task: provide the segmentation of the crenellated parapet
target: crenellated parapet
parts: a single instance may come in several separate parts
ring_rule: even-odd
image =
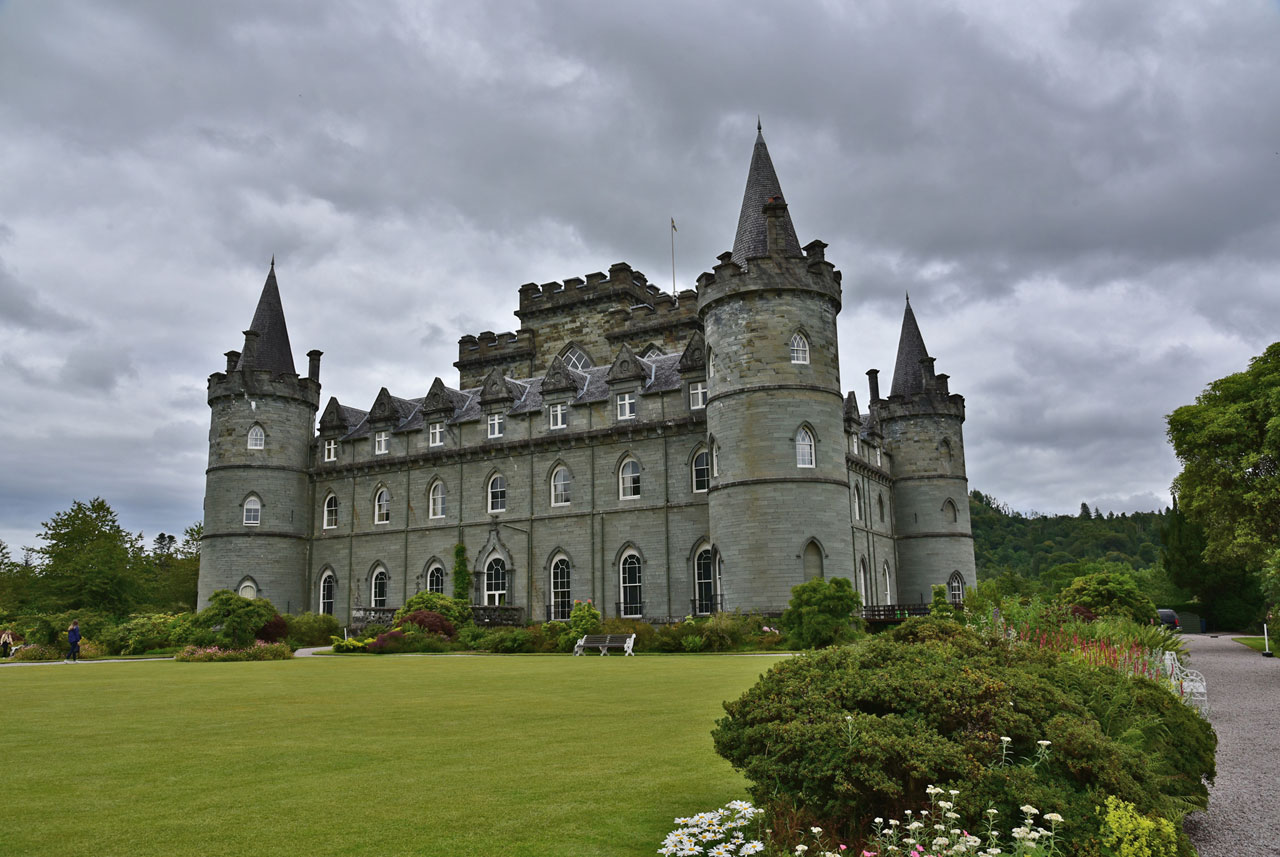
[[[214,373],[208,379],[208,402],[212,405],[218,400],[228,398],[254,398],[271,397],[294,400],[308,405],[314,409],[318,409],[321,386],[318,380],[291,375],[276,375],[269,370],[234,370]]]
[[[531,375],[535,352],[533,334],[526,329],[515,332],[496,333],[488,330],[476,335],[467,335],[459,338],[459,358],[454,364],[460,375],[460,388],[465,389],[480,386],[489,372],[496,368],[506,375],[524,377]]]
[[[721,254],[712,272],[705,272],[697,278],[698,307],[703,310],[721,299],[754,291],[763,292],[779,289],[816,292],[833,300],[838,312],[842,301],[841,272],[825,259],[825,243],[815,240],[804,247],[800,256],[787,256],[778,254],[753,258],[750,263],[752,276],[746,276],[747,269],[735,262],[731,252]]]

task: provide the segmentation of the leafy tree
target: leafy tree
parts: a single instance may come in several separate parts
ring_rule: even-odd
[[[127,614],[143,597],[141,569],[144,559],[140,536],[131,535],[120,526],[115,513],[103,499],[95,498],[88,503],[76,500],[68,511],[56,513],[49,521],[43,523],[40,537],[45,544],[35,550],[42,560],[38,584],[46,609],[59,610],[90,608],[119,615]]]
[[[1078,518],[1085,520],[1090,520],[1093,516],[1087,503],[1083,501],[1080,506],[1080,510],[1078,516]]]
[[[455,546],[454,553],[453,580],[454,598],[469,604],[472,600],[471,589],[471,577],[467,561],[466,548],[464,544],[460,543]]]
[[[790,644],[797,648],[819,648],[850,641],[857,635],[861,621],[858,615],[861,608],[861,599],[849,580],[844,578],[821,579],[816,578],[793,588],[791,602],[781,616],[780,623],[788,635]]]
[[[1149,597],[1143,593],[1131,575],[1118,571],[1104,571],[1076,578],[1059,596],[1059,600],[1066,605],[1085,607],[1097,615],[1121,615],[1143,624],[1156,618],[1156,607]]]
[[[243,648],[253,644],[258,631],[277,616],[276,609],[269,600],[262,598],[248,599],[228,590],[219,590],[212,593],[208,606],[197,614],[192,624],[194,630],[193,641],[199,643],[211,643],[228,648]]]

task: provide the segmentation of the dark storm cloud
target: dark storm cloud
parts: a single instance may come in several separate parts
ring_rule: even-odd
[[[676,277],[683,288],[730,246],[758,113],[802,241],[821,237],[844,274],[843,379],[865,405],[865,368],[891,369],[904,292],[910,291],[929,347],[967,400],[970,484],[1022,508],[1072,512],[1082,499],[1119,509],[1163,499],[1176,466],[1163,439],[1163,416],[1268,344],[1280,319],[1280,108],[1269,94],[1280,72],[1280,17],[1274,4],[941,2],[636,4],[623,11],[605,3],[155,3],[11,3],[0,5],[0,213],[0,327],[0,401],[43,422],[8,421],[0,491],[0,538],[18,544],[71,498],[102,494],[139,526],[176,532],[200,514],[205,437],[204,379],[241,340],[273,253],[297,359],[311,347],[324,349],[324,393],[365,408],[383,384],[399,395],[422,395],[437,374],[453,382],[458,335],[513,329],[517,285],[586,274],[625,259],[665,286],[671,270],[668,217],[677,219]],[[58,456],[26,454],[49,431],[61,438]]]

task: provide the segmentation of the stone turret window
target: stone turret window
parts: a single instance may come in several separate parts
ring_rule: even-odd
[[[567,413],[568,409],[567,404],[563,403],[549,405],[548,412],[548,429],[553,430],[566,428],[567,424]]]
[[[807,428],[802,427],[797,433],[795,438],[796,456],[796,466],[800,468],[815,468],[815,441],[812,432]]]
[[[560,555],[551,564],[551,620],[556,621],[566,621],[569,617],[572,609],[571,586],[571,568],[567,557]]]
[[[245,526],[256,526],[260,525],[261,519],[261,502],[257,497],[251,496],[244,501],[243,508],[243,522]]]
[[[954,571],[950,576],[947,584],[948,594],[948,598],[954,605],[963,602],[965,583],[964,578],[959,571]]]
[[[633,459],[626,459],[619,469],[619,493],[621,499],[635,499],[641,496],[640,474],[641,470],[639,463]]]
[[[264,449],[265,445],[265,433],[262,427],[256,424],[250,428],[248,434],[247,445],[248,449]]]
[[[375,608],[385,608],[387,605],[389,581],[389,575],[385,568],[379,566],[375,571],[372,577],[371,586],[371,606]]]
[[[323,455],[324,461],[329,462],[337,461],[338,441],[335,439],[324,440]]]
[[[335,494],[329,494],[324,501],[323,514],[323,529],[335,529],[338,525],[338,500]]]
[[[383,488],[376,491],[374,503],[374,524],[388,524],[390,521],[390,495],[387,489]]]
[[[488,510],[491,514],[505,511],[507,498],[507,483],[504,476],[496,473],[490,480],[487,487],[488,503]]]
[[[568,506],[571,502],[571,496],[572,476],[567,467],[561,466],[556,468],[552,475],[551,482],[551,506]]]
[[[444,445],[444,424],[441,422],[434,422],[429,425],[428,442],[430,447],[437,447]]]
[[[508,577],[505,561],[500,557],[494,557],[487,563],[485,571],[485,605],[506,605],[508,594]]]
[[[447,509],[447,492],[444,484],[441,480],[437,480],[431,484],[429,491],[429,517],[433,519],[437,519],[445,517]]]
[[[636,418],[636,396],[634,392],[618,393],[616,397],[617,420],[628,420]]]
[[[698,615],[708,615],[714,611],[715,603],[715,586],[713,578],[713,566],[712,553],[709,548],[704,548],[698,552],[695,558],[695,586],[694,613]]]
[[[499,412],[494,414],[489,414],[487,418],[487,435],[489,439],[502,438],[504,431],[504,415]]]
[[[240,596],[247,599],[256,599],[258,596],[258,588],[253,580],[249,579],[242,582],[237,591]]]
[[[692,484],[692,490],[696,493],[703,493],[708,490],[711,476],[710,455],[706,450],[702,449],[694,455],[691,468]]]
[[[434,565],[427,571],[427,591],[442,594],[444,593],[444,568],[440,565]]]
[[[707,402],[707,385],[703,382],[695,382],[690,384],[689,391],[690,402],[689,406],[691,410],[705,409]]]
[[[944,521],[950,523],[956,523],[958,518],[958,512],[956,504],[949,498],[944,502],[942,510]]]
[[[387,454],[389,451],[389,431],[377,431],[374,437],[374,453],[377,455]]]
[[[810,362],[809,355],[809,343],[806,337],[802,334],[797,332],[791,339],[790,344],[790,359],[792,364],[807,364]]]
[[[320,592],[319,613],[326,615],[333,615],[335,606],[337,583],[336,575],[331,571],[327,571],[322,576],[320,586]]]
[[[631,550],[622,557],[620,565],[620,613],[622,617],[637,618],[643,616],[642,564],[641,559],[637,552]]]

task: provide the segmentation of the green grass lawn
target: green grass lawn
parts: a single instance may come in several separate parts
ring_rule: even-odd
[[[1264,652],[1264,638],[1260,636],[1255,637],[1233,637],[1232,639],[1259,652]],[[1271,652],[1276,653],[1276,642],[1273,638],[1271,641]]]
[[[309,658],[283,662],[200,664],[154,662],[17,667],[0,670],[4,718],[0,769],[6,785],[0,805],[0,853],[10,856],[69,854],[140,857],[299,855],[535,855],[541,857],[652,855],[675,817],[716,807],[745,794],[744,781],[712,749],[709,733],[723,701],[744,692],[775,657],[392,657],[375,658]]]

